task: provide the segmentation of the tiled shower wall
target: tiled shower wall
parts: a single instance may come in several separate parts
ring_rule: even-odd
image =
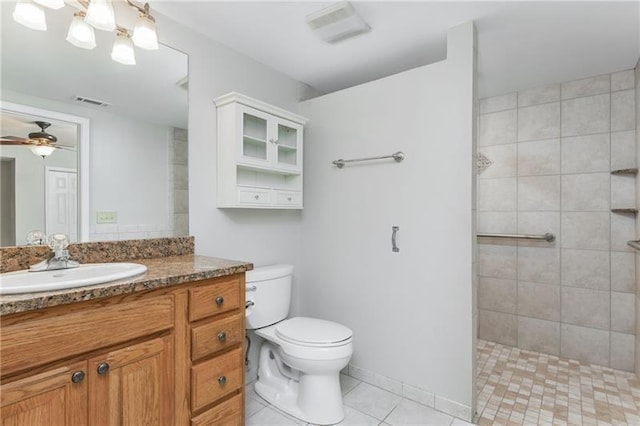
[[[494,162],[478,176],[477,220],[479,233],[554,233],[555,242],[500,241],[483,238],[479,240],[479,338],[611,367],[633,371],[635,358],[635,255],[626,242],[635,236],[635,214],[612,213],[611,208],[636,208],[634,176],[612,176],[611,170],[635,167],[635,84],[634,69],[606,75],[526,90],[481,100],[479,122],[479,152]]]

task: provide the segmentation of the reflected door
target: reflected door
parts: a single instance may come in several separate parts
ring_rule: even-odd
[[[45,231],[47,235],[54,233],[63,233],[69,236],[69,242],[78,242],[77,211],[77,171],[69,169],[47,168],[45,177],[46,181],[46,198],[45,202],[46,218]]]

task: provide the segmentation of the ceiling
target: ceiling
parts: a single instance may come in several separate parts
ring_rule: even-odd
[[[474,19],[478,33],[478,81],[480,98],[531,87],[632,68],[640,56],[639,26],[640,14],[638,1],[566,2],[557,1],[447,2],[353,1],[352,5],[372,28],[371,33],[333,45],[326,44],[315,37],[305,23],[305,16],[333,3],[309,1],[269,2],[150,0],[153,9],[254,59],[311,86],[324,94],[444,59],[446,55],[446,32],[449,27]]]

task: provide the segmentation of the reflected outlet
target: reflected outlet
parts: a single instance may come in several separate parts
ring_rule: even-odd
[[[104,211],[100,211],[96,213],[96,223],[99,224],[116,224],[117,222],[117,212]]]

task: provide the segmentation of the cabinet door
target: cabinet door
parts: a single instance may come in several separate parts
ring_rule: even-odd
[[[284,119],[274,118],[272,122],[272,131],[273,137],[270,138],[273,142],[272,164],[274,168],[292,172],[302,172],[302,153],[303,128],[302,126]]]
[[[262,112],[239,104],[236,124],[240,134],[240,140],[238,143],[238,155],[237,162],[241,164],[268,167],[271,162],[273,139],[271,134],[269,122],[270,118],[268,114]]]
[[[66,366],[18,380],[0,386],[0,398],[1,402],[0,415],[0,424],[4,426],[82,426],[87,424],[87,381],[85,377],[87,370],[87,362],[77,362]]]
[[[167,336],[139,343],[98,356],[89,360],[89,415],[91,425],[143,425],[148,426],[172,424],[173,400],[172,336]]]

